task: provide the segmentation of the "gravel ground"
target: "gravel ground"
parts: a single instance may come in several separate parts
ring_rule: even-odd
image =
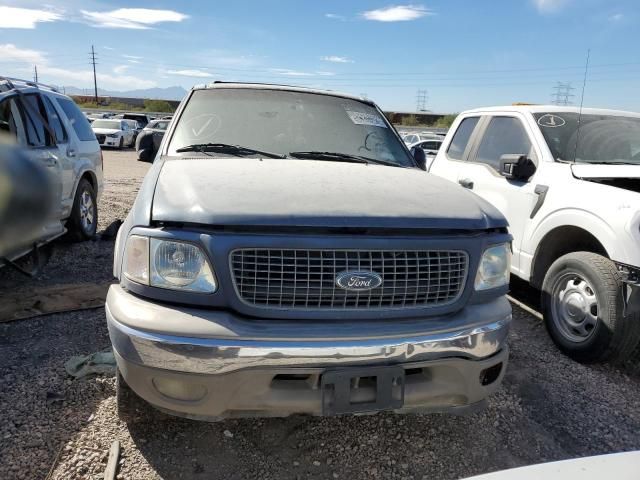
[[[576,364],[558,353],[538,320],[515,307],[511,344],[511,361],[502,389],[490,400],[487,410],[468,417],[437,415],[396,416],[385,414],[361,417],[236,420],[212,424],[169,418],[153,411],[147,420],[128,426],[118,421],[115,410],[114,379],[110,375],[73,381],[64,372],[63,363],[72,355],[93,353],[110,345],[102,309],[55,315],[0,325],[0,479],[43,479],[54,464],[53,479],[101,479],[111,441],[120,439],[122,451],[118,479],[226,478],[346,478],[451,479],[545,461],[640,449],[640,376],[631,369]],[[31,288],[42,283],[108,280],[112,243],[100,241],[79,245],[59,244],[50,264],[36,281],[20,280],[19,288]],[[125,215],[147,166],[134,161],[132,153],[105,152],[106,190],[101,205],[101,227]],[[0,271],[0,292],[15,284],[15,278]]]

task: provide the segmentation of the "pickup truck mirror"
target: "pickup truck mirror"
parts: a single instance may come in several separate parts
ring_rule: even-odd
[[[499,173],[506,178],[512,180],[527,180],[535,173],[536,169],[534,162],[525,155],[519,154],[505,154],[500,157],[500,169]]]
[[[424,151],[421,147],[414,147],[410,150],[419,168],[426,171],[427,170],[426,155]]]

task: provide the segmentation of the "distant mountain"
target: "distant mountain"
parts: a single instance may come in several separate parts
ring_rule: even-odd
[[[158,88],[142,89],[126,91],[114,91],[98,89],[98,94],[102,96],[106,96],[130,98],[160,99],[165,100],[181,100],[187,94],[187,90],[180,86],[172,86],[174,87]],[[93,95],[93,89],[83,89],[72,86],[67,86],[63,88],[67,95]]]

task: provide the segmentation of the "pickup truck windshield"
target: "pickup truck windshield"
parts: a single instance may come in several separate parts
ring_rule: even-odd
[[[614,164],[640,164],[640,118],[628,116],[588,114],[582,114],[580,122],[581,126],[578,133],[578,113],[572,112],[545,112],[533,114],[555,159],[561,161],[568,161],[581,163]]]
[[[290,152],[335,152],[351,156],[367,157],[381,162],[404,167],[412,167],[416,165],[389,125],[376,108],[360,101],[328,95],[275,90],[219,88],[194,92],[180,118],[168,149],[169,155],[181,154],[179,150],[194,144],[220,144],[241,145],[250,149],[270,152],[289,157]]]

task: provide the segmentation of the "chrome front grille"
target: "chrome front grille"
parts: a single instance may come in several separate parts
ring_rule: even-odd
[[[468,269],[468,255],[465,251],[431,250],[408,251],[380,250],[327,250],[241,249],[230,252],[230,264],[233,280],[240,299],[249,305],[261,307],[293,309],[370,309],[444,306],[454,302],[463,291]],[[382,284],[375,289],[357,292],[343,289],[336,284],[336,277],[343,271],[364,271],[377,273],[382,279]]]

